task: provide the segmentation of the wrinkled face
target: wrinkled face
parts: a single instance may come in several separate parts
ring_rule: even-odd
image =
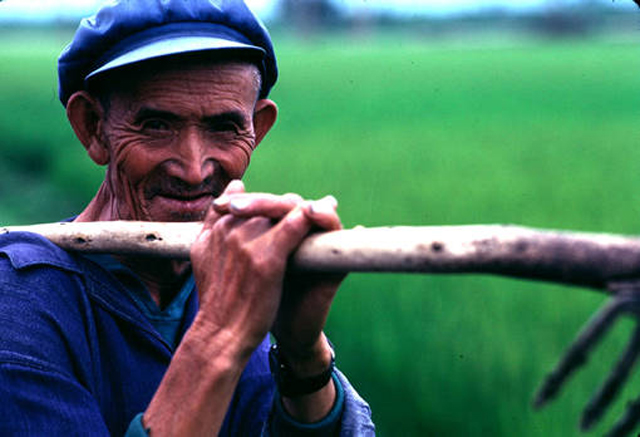
[[[174,68],[145,76],[144,80],[134,80],[110,94],[108,109],[104,118],[104,142],[109,151],[109,162],[106,179],[107,186],[114,198],[117,218],[127,220],[168,221],[189,221],[202,219],[212,200],[220,194],[231,179],[241,178],[247,168],[255,143],[253,116],[258,90],[255,66],[238,63],[227,63]]]

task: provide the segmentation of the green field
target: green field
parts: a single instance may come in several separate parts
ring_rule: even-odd
[[[345,226],[511,223],[537,227],[640,234],[640,46],[637,42],[577,41],[556,43],[512,40],[506,35],[503,40],[484,45],[398,39],[354,42],[320,38],[302,43],[286,38],[276,39],[282,78],[273,95],[282,113],[275,129],[257,151],[246,179],[249,189],[280,192],[295,191],[312,198],[331,192],[338,198]],[[572,379],[559,399],[541,412],[533,412],[529,404],[536,387],[583,323],[603,301],[603,295],[579,289],[491,277],[360,274],[349,277],[337,298],[327,329],[336,344],[338,364],[372,405],[380,436],[574,436],[581,410],[622,349],[631,323],[621,323],[601,346],[587,368]],[[34,222],[59,219],[73,214],[91,197],[101,177],[75,141],[56,96],[55,59],[65,34],[2,33],[0,59],[0,223]],[[635,376],[603,422],[590,435],[602,435],[624,409],[626,400],[640,396],[640,379]]]

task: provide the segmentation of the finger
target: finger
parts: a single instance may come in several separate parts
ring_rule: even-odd
[[[208,241],[210,235],[225,235],[229,232],[243,220],[230,215],[219,215],[215,212],[209,211],[206,218],[201,232],[196,241]]]
[[[241,180],[235,179],[229,182],[222,193],[213,202],[213,206],[216,207],[218,213],[226,213],[223,208],[227,208],[231,197],[233,195],[244,193],[245,191],[244,183]]]
[[[624,415],[605,436],[610,437],[622,437],[630,435],[637,426],[640,421],[640,398],[628,404]]]
[[[245,192],[245,188],[244,184],[241,180],[237,179],[234,179],[229,182],[226,187],[222,194],[223,195],[230,195],[234,194],[243,193]]]
[[[204,258],[208,252],[210,254],[210,247],[218,243],[220,239],[220,235],[224,235],[225,229],[231,229],[233,220],[237,220],[232,216],[219,216],[214,220],[213,216],[218,214],[210,210],[205,221],[202,230],[190,248],[190,260],[195,263],[197,259]]]
[[[269,249],[275,251],[280,256],[287,256],[293,252],[307,235],[311,229],[312,224],[303,211],[303,207],[301,206],[296,208],[289,213],[273,227],[269,235],[270,241]]]
[[[277,195],[265,193],[243,193],[228,196],[220,202],[214,201],[214,208],[220,213],[230,213],[240,217],[249,217],[259,215],[276,219],[280,219],[290,212],[299,205],[303,203],[303,199],[299,195],[290,193],[283,195]]]
[[[535,397],[533,404],[535,408],[540,408],[557,395],[561,387],[568,377],[587,361],[588,355],[593,347],[599,342],[605,332],[609,329],[619,312],[621,305],[619,300],[613,299],[606,304],[585,326],[579,334],[575,341],[571,344],[564,356],[555,368],[549,373]]]
[[[233,219],[232,225],[224,231],[228,235],[231,240],[237,240],[236,242],[241,244],[255,239],[262,235],[273,227],[271,220],[265,217],[258,216],[249,218],[241,218],[231,215],[227,215],[226,217],[234,218]]]
[[[615,398],[624,382],[625,382],[640,353],[640,328],[636,328],[629,342],[625,351],[606,381],[589,403],[584,412],[582,417],[580,426],[583,431],[589,430],[601,417],[604,412]]]
[[[209,208],[205,217],[205,225],[215,223],[219,218],[219,217],[227,213],[221,208],[216,208],[216,203],[223,205],[228,204],[230,196],[235,194],[244,193],[245,189],[243,182],[240,180],[234,179],[228,183],[223,192],[219,197],[215,199]]]
[[[336,199],[332,196],[327,196],[319,200],[308,203],[304,209],[304,212],[314,225],[325,230],[330,231],[342,229],[342,225],[339,217],[336,211],[338,203]]]
[[[215,223],[203,230],[191,247],[191,259],[209,250],[212,245],[218,247],[218,250],[226,251],[228,247],[239,246],[258,237],[266,232],[273,226],[270,219],[264,217],[242,218],[227,214],[219,218]]]

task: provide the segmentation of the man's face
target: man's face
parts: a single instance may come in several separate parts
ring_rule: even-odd
[[[115,200],[112,215],[125,220],[169,221],[186,221],[202,219],[212,200],[221,193],[230,180],[240,178],[244,174],[256,144],[253,122],[253,114],[258,93],[255,67],[247,64],[226,63],[172,68],[136,79],[110,94],[108,110],[104,118],[103,140],[109,151],[109,165],[107,171],[106,186]]]

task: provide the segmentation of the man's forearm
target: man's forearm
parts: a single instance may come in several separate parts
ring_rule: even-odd
[[[170,365],[144,416],[143,422],[146,429],[150,429],[152,437],[183,435],[214,436],[218,435],[230,402],[243,370],[252,352],[237,343],[237,339],[223,332],[210,334],[195,322],[185,336]]]
[[[194,324],[185,336],[143,418],[143,424],[153,437],[168,435],[218,435],[230,402],[244,368],[251,353],[247,348],[238,345],[237,338],[222,333],[210,334],[195,321]],[[312,423],[320,421],[327,416],[334,406],[336,397],[336,388],[332,378],[325,386],[313,393],[292,398],[282,397],[282,404],[289,416],[300,423]],[[328,348],[322,351],[318,359],[309,358],[306,362],[300,361],[291,361],[298,377],[312,376],[330,364],[331,352]]]

